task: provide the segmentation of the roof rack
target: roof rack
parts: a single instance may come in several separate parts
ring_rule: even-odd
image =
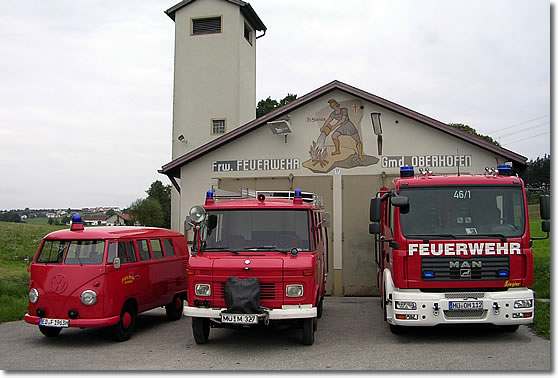
[[[246,188],[241,187],[239,194],[228,192],[225,194],[221,194],[215,193],[214,196],[215,200],[222,199],[234,199],[253,198],[257,198],[258,194],[263,194],[267,197],[278,199],[294,199],[295,191],[285,190],[257,190]],[[323,206],[323,200],[321,196],[310,192],[301,192],[303,202],[311,203],[318,206]]]

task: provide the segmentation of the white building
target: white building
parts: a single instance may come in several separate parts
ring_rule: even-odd
[[[166,12],[175,21],[175,73],[172,160],[159,171],[168,176],[173,184],[172,201],[172,229],[182,231],[190,207],[203,202],[206,190],[217,188],[237,193],[241,187],[259,190],[274,189],[300,189],[322,195],[327,209],[332,214],[332,226],[329,230],[330,246],[328,292],[335,295],[377,295],[373,239],[368,232],[369,200],[383,186],[399,174],[399,166],[430,167],[436,174],[483,173],[485,168],[509,162],[519,169],[525,166],[527,158],[365,91],[335,80],[260,118],[255,120],[255,63],[256,33],[265,34],[266,28],[249,4],[238,0],[191,0],[181,2]],[[335,127],[337,120],[348,120],[346,124]]]

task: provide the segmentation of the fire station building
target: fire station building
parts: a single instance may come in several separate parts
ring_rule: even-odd
[[[358,296],[377,295],[373,237],[368,233],[370,200],[380,188],[399,175],[400,167],[406,165],[434,170],[435,174],[483,174],[486,168],[510,162],[517,169],[524,168],[527,158],[368,92],[335,80],[260,118],[256,118],[256,45],[259,38],[265,36],[266,27],[250,5],[241,0],[185,0],[165,11],[175,24],[175,56],[172,160],[163,166],[159,172],[169,177],[173,185],[172,198],[172,229],[184,232],[184,224],[191,206],[203,203],[206,191],[211,190],[239,193],[241,188],[260,190],[300,190],[320,194],[331,217],[329,232],[329,263],[328,293],[334,295]]]

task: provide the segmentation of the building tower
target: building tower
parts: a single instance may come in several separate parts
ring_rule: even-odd
[[[173,110],[172,160],[185,154],[255,118],[256,100],[256,39],[264,35],[266,28],[249,3],[238,0],[184,0],[164,12],[175,22],[175,46]]]

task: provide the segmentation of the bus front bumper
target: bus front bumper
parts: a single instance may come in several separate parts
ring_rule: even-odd
[[[104,318],[84,319],[69,319],[69,327],[85,328],[102,327],[110,326],[115,325],[120,321],[120,315],[109,317]],[[41,317],[31,315],[27,313],[24,316],[24,321],[30,324],[39,325]],[[63,320],[68,320],[67,318]]]

